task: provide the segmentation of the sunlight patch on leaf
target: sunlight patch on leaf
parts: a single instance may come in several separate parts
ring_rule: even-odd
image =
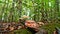
[[[49,2],[49,6],[51,6],[51,2]]]

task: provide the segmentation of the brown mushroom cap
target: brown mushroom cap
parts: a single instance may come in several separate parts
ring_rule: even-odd
[[[33,20],[27,20],[25,23],[26,26],[31,28],[35,28],[35,29],[39,27],[39,25]]]

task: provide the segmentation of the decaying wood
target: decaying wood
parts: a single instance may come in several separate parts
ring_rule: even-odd
[[[39,29],[39,31],[35,34],[48,34],[48,32],[47,31],[43,29]]]

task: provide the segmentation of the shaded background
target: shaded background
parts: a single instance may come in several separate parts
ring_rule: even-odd
[[[0,22],[18,22],[19,18],[24,15],[31,17],[28,19],[38,21],[51,22],[49,23],[54,22],[59,22],[60,20],[60,9],[59,11],[60,7],[60,0],[0,0]]]

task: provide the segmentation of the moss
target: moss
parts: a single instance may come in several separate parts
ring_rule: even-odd
[[[33,34],[31,32],[26,29],[21,29],[20,30],[16,30],[15,29],[14,34]]]
[[[48,34],[53,34],[53,32],[55,29],[55,27],[59,27],[60,29],[60,24],[58,23],[48,23],[48,24],[41,27],[42,28],[48,31]]]

